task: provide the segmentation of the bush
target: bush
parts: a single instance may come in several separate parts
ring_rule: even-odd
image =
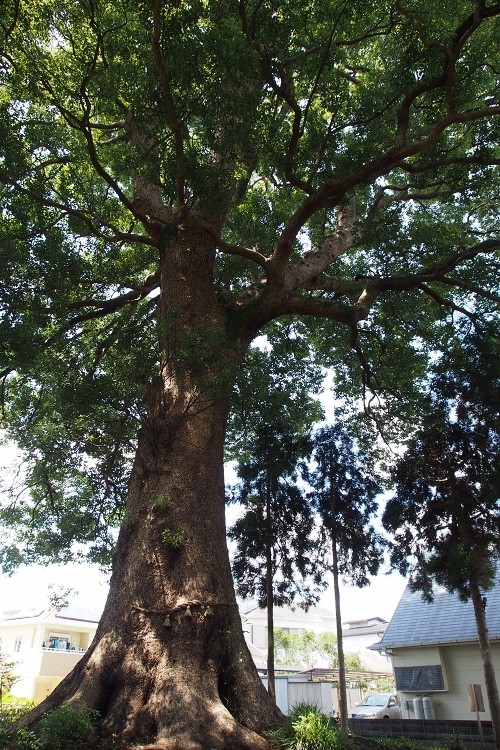
[[[40,750],[84,750],[95,747],[95,740],[94,725],[98,716],[98,712],[82,707],[75,707],[64,704],[46,713],[40,723]]]
[[[4,707],[0,714],[0,750],[39,750],[40,746],[35,733],[28,729],[16,727],[15,724],[16,720],[31,710],[33,706],[32,704],[27,704],[22,706],[12,706]]]
[[[347,750],[349,746],[349,740],[348,735],[331,722],[329,718],[320,711],[316,705],[303,703],[294,707],[285,725],[271,734],[272,748],[283,748],[287,750]]]

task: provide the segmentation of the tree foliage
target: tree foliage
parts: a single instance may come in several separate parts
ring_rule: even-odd
[[[282,665],[310,667],[328,667],[333,669],[338,668],[339,663],[336,637],[330,633],[316,633],[307,629],[293,632],[287,632],[281,628],[275,628],[275,647],[277,663]],[[348,653],[345,660],[347,669],[357,671],[364,669],[360,656],[354,653]]]
[[[500,484],[499,461],[500,437],[498,338],[495,332],[469,333],[465,331],[435,365],[435,372],[428,385],[428,402],[421,426],[409,443],[407,450],[398,462],[392,475],[397,489],[385,509],[383,521],[386,528],[395,533],[392,554],[393,560],[404,574],[412,573],[412,585],[431,599],[433,579],[466,600],[470,597],[470,587],[472,582],[484,589],[488,589],[496,576],[496,562],[500,553]]]
[[[269,607],[267,577],[271,576],[274,606],[290,604],[297,598],[304,604],[316,602],[322,578],[316,553],[317,543],[314,534],[314,517],[304,489],[298,483],[301,466],[303,470],[311,448],[310,439],[289,432],[289,428],[281,424],[277,416],[275,423],[260,428],[254,438],[252,457],[237,468],[242,483],[235,488],[233,499],[241,503],[244,512],[229,530],[229,538],[237,543],[233,559],[233,570],[238,592],[243,598],[256,598],[260,607]]]
[[[11,686],[20,678],[16,675],[16,670],[17,662],[9,658],[0,647],[0,712],[2,709],[2,702],[10,693]]]
[[[354,435],[347,425],[337,423],[321,428],[315,433],[312,452],[313,468],[309,476],[309,482],[313,488],[311,498],[323,526],[323,533],[329,543],[335,545],[337,574],[353,584],[361,587],[368,584],[369,576],[377,572],[382,559],[385,540],[374,528],[373,521],[378,509],[377,496],[382,492],[382,484],[376,470],[374,454],[362,449],[356,442]]]
[[[137,431],[146,411],[145,390],[160,361],[156,307],[158,285],[157,252],[191,222],[215,239],[218,249],[214,273],[214,287],[235,328],[254,330],[281,315],[319,320],[307,327],[325,363],[336,364],[339,392],[357,393],[360,368],[367,403],[392,408],[392,426],[410,410],[419,389],[407,391],[420,376],[429,349],[450,335],[448,313],[459,310],[476,317],[492,309],[494,293],[494,235],[496,79],[491,57],[496,37],[496,6],[449,2],[439,8],[366,2],[350,9],[338,2],[299,4],[240,3],[238,10],[225,3],[117,3],[89,0],[71,4],[6,1],[0,49],[2,85],[0,108],[2,235],[1,371],[5,421],[28,457],[32,503],[10,506],[7,521],[21,530],[21,544],[6,553],[6,565],[18,559],[68,559],[72,540],[87,543],[92,558],[102,562],[114,540],[106,529],[121,516]],[[274,292],[287,256],[286,299]],[[194,362],[200,351],[187,345],[176,356]],[[275,344],[284,328],[277,323],[270,333]],[[211,220],[216,205],[225,220]],[[404,385],[407,396],[392,400]],[[320,319],[342,323],[334,329]],[[172,317],[159,328],[176,326]]]
[[[496,748],[500,747],[500,702],[486,619],[487,599],[484,595],[495,583],[500,555],[500,406],[499,338],[495,330],[487,329],[480,334],[464,330],[454,346],[438,362],[429,385],[428,406],[419,429],[409,443],[408,450],[399,461],[394,471],[396,493],[385,508],[383,524],[395,534],[392,553],[393,563],[405,572],[411,571],[411,588],[422,591],[425,600],[433,601],[433,581],[457,594],[463,601],[472,599]]]

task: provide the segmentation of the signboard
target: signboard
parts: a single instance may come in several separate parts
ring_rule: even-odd
[[[467,686],[469,706],[471,711],[478,712],[484,712],[485,710],[481,687],[479,684],[470,684]]]

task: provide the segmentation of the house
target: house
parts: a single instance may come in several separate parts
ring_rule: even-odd
[[[12,695],[29,699],[37,703],[41,702],[73,668],[90,645],[94,637],[101,614],[90,610],[72,607],[60,609],[30,609],[7,612],[0,617],[0,646],[9,659],[16,662],[15,672],[20,678],[12,687]]]
[[[392,676],[392,667],[389,656],[383,652],[376,651],[371,648],[374,644],[378,643],[383,636],[388,626],[388,622],[380,617],[366,618],[368,619],[347,621],[342,624],[342,636],[344,652],[356,654],[359,656],[364,668],[370,671],[383,672]]]
[[[274,627],[281,628],[289,633],[306,630],[310,630],[316,633],[336,633],[335,614],[320,605],[308,608],[307,612],[301,607],[292,608],[288,606],[274,607]],[[262,609],[254,602],[240,602],[239,606],[245,637],[251,649],[258,649],[266,659],[267,642],[267,609]]]
[[[439,587],[434,587],[434,602],[426,603],[419,592],[413,592],[407,587],[381,640],[371,648],[390,654],[393,664],[397,690],[400,696],[402,709],[402,718],[411,719],[474,720],[476,716],[469,706],[468,685],[479,685],[484,702],[484,712],[480,712],[480,719],[486,721],[491,719],[487,703],[483,669],[472,602],[463,602],[456,596]],[[497,680],[500,684],[500,585],[498,581],[494,588],[486,593],[485,610]]]
[[[388,622],[378,617],[346,622],[342,625],[344,652],[358,654],[365,668],[370,671],[382,672],[392,676],[392,666],[387,655],[373,652],[367,648],[381,639]],[[283,606],[274,608],[274,624],[276,628],[281,628],[289,633],[309,630],[318,633],[331,633],[336,635],[336,626],[335,613],[321,605],[312,606],[306,611],[299,607],[294,608]],[[267,655],[267,609],[260,609],[255,602],[240,602],[240,609],[245,637],[258,667],[265,666]]]

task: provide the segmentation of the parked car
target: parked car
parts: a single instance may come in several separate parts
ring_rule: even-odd
[[[383,719],[394,719],[401,718],[401,711],[397,694],[381,693],[376,693],[368,696],[360,703],[351,709],[348,714],[348,718]]]

